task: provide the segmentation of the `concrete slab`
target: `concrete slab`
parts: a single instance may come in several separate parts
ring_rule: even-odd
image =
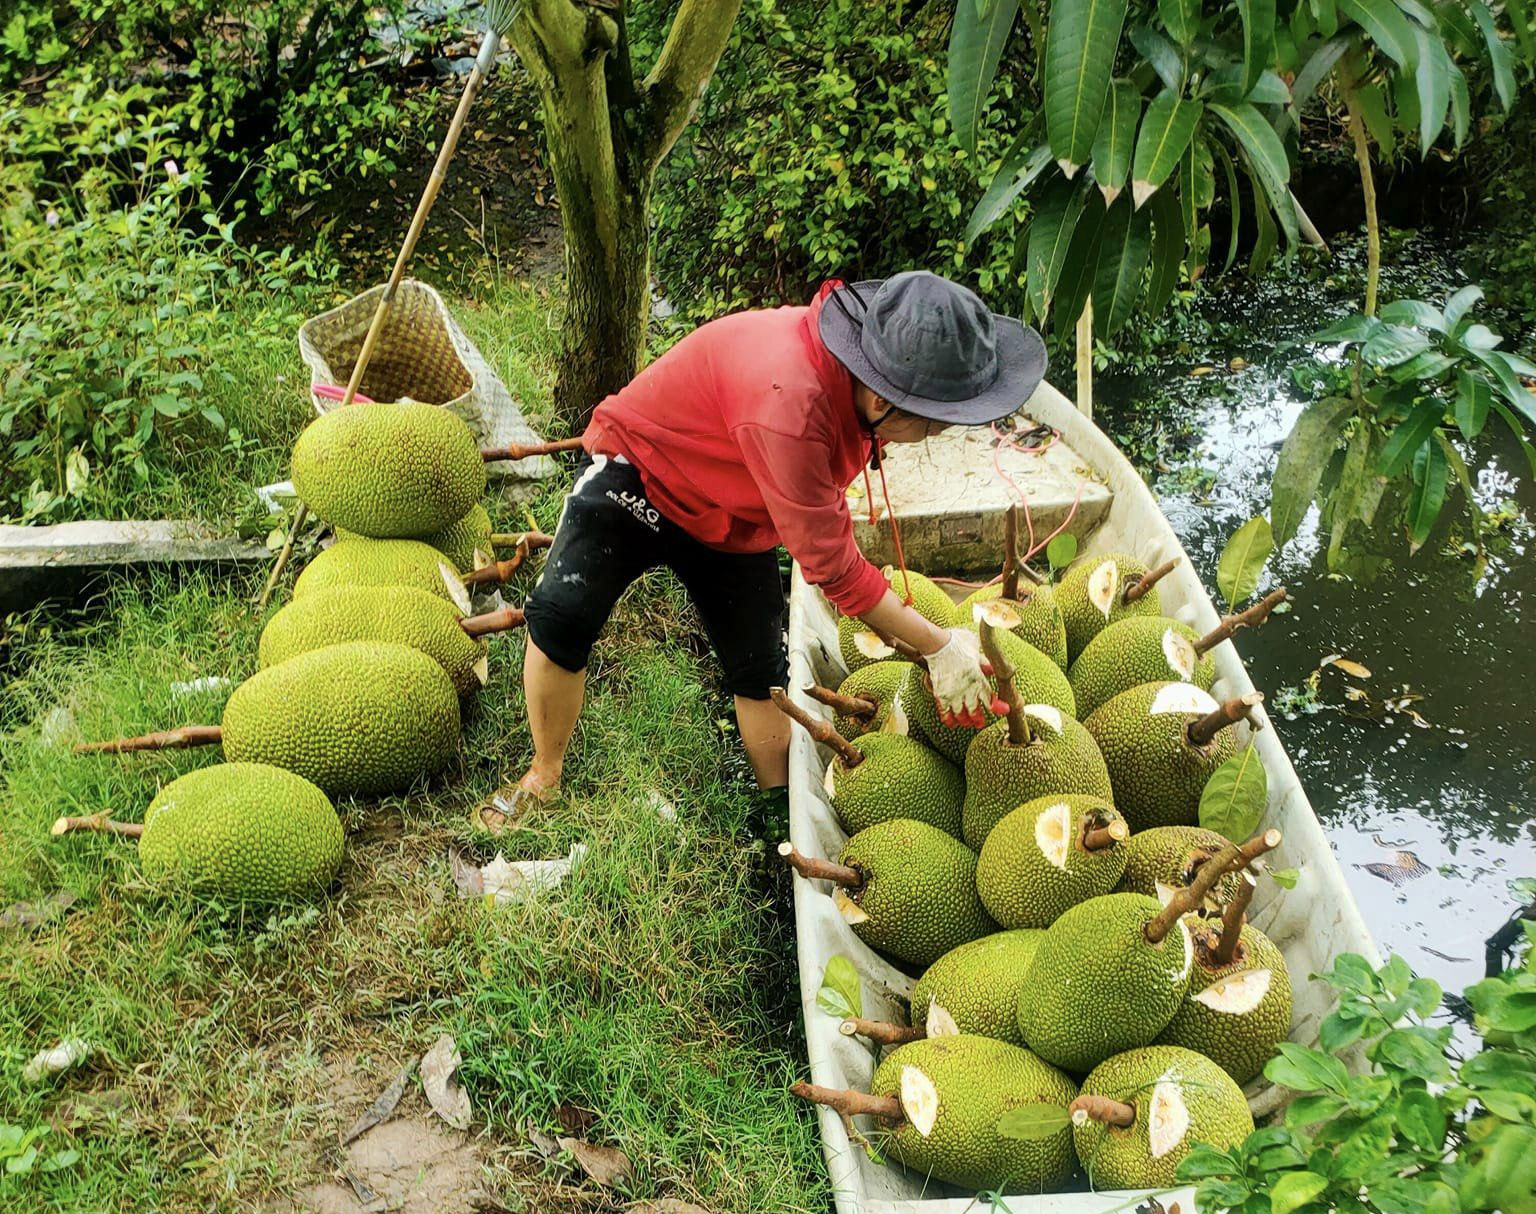
[[[257,562],[272,559],[264,544],[219,536],[195,523],[171,520],[111,522],[91,520],[44,526],[0,526],[0,611],[16,611],[48,598],[75,594],[104,572],[129,566]]]
[[[1037,539],[1044,538],[1071,516],[1067,530],[1083,539],[1106,519],[1114,495],[1065,442],[1058,438],[1040,455],[1002,449],[987,428],[957,428],[921,445],[888,447],[885,463],[893,510],[900,522],[905,553],[910,568],[978,572],[993,569],[1000,560],[1007,509],[1020,502],[1013,485],[1024,494]],[[871,526],[862,477],[849,490],[848,499],[860,548],[876,565],[895,562],[895,551],[890,524],[884,520],[878,475],[871,473],[871,484],[883,518]]]

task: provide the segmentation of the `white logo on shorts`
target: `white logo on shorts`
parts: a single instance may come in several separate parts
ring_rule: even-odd
[[[654,532],[659,533],[659,521],[661,517],[658,511],[652,507],[642,495],[626,491],[607,490],[605,494],[608,498],[626,509],[638,520],[645,524]]]

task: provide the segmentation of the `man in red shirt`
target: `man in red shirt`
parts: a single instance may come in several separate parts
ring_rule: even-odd
[[[598,407],[584,436],[585,455],[540,579],[526,605],[528,634],[523,684],[536,754],[522,779],[482,808],[482,821],[495,830],[559,789],[565,753],[582,707],[588,654],[620,595],[642,572],[664,563],[677,574],[697,607],[735,699],[740,736],[761,787],[775,790],[786,785],[789,726],[767,694],[787,679],[782,629],[784,606],[776,550],[781,543],[839,610],[911,645],[927,657],[936,699],[948,718],[979,723],[991,698],[974,633],[937,627],[906,605],[856,547],[845,491],[886,442],[916,443],[954,424],[987,424],[1017,410],[1033,392],[1045,370],[1040,337],[1011,318],[993,315],[969,289],[927,272],[907,272],[883,281],[825,284],[809,306],[734,313],[698,328]]]

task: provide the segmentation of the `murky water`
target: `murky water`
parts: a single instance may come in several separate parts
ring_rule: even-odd
[[[1515,909],[1509,879],[1536,873],[1536,637],[1536,491],[1521,453],[1496,422],[1474,465],[1480,503],[1506,520],[1492,542],[1481,580],[1460,546],[1470,535],[1459,500],[1449,503],[1429,543],[1411,559],[1401,536],[1384,535],[1378,546],[1395,557],[1382,575],[1369,582],[1329,576],[1318,542],[1315,513],[1296,540],[1271,561],[1269,585],[1287,585],[1296,610],[1237,640],[1256,684],[1268,692],[1273,716],[1378,944],[1455,993],[1484,974],[1484,941]],[[1189,342],[1187,353],[1146,372],[1105,374],[1097,384],[1096,419],[1150,476],[1156,493],[1208,585],[1214,586],[1216,558],[1233,529],[1268,506],[1268,486],[1278,447],[1307,398],[1291,380],[1291,367],[1305,352],[1276,348],[1351,310],[1359,250],[1344,249],[1323,275],[1304,281],[1235,282],[1210,294],[1202,308],[1218,332]],[[1451,254],[1426,239],[1399,248],[1383,297],[1439,299],[1460,283]],[[1324,658],[1338,653],[1364,665],[1371,677],[1352,677],[1330,665],[1307,683]]]

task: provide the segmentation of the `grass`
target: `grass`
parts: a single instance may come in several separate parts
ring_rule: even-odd
[[[717,1211],[821,1211],[829,1205],[813,1118],[785,1092],[804,1062],[787,880],[753,835],[752,794],[714,674],[681,591],[669,577],[650,577],[625,602],[593,660],[592,697],[573,750],[566,800],[522,829],[494,841],[471,826],[470,807],[517,771],[530,750],[520,702],[521,641],[500,637],[492,650],[492,680],[467,711],[460,767],[449,778],[401,797],[339,805],[350,836],[338,885],[318,903],[253,913],[161,893],[144,883],[131,842],[100,836],[48,837],[55,816],[103,811],[134,821],[161,783],[219,757],[209,750],[76,759],[69,741],[217,719],[223,691],[177,697],[170,684],[210,674],[237,680],[251,672],[258,625],[245,610],[255,578],[191,574],[118,579],[87,605],[17,619],[0,655],[0,906],[71,889],[80,898],[67,914],[37,929],[0,931],[0,1121],[53,1125],[49,1149],[72,1142],[83,1158],[66,1172],[0,1180],[0,1207],[43,1211],[260,1209],[334,1169],[334,1134],[444,1030],[459,1042],[489,1188],[509,1211],[618,1208],[625,1200],[675,1196]],[[548,300],[531,288],[504,284],[459,311],[477,341],[538,414],[549,354]],[[590,850],[561,890],[520,906],[491,907],[456,896],[447,855],[455,848],[476,860],[562,856],[578,841]],[[633,1192],[607,1196],[531,1150],[528,1125],[556,1132],[570,1108],[585,1110],[587,1139],[622,1148],[636,1165]],[[95,1047],[86,1065],[40,1085],[24,1083],[20,1071],[36,1051],[77,1035]],[[531,508],[552,528],[562,486],[551,485]],[[675,820],[657,814],[657,797],[677,808]]]

